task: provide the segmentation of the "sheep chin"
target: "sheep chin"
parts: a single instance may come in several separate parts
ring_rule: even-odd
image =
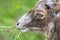
[[[21,29],[21,32],[26,32],[30,30],[27,28],[23,29]]]

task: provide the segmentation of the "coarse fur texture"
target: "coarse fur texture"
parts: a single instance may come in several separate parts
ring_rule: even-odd
[[[17,24],[17,28],[18,28],[25,32],[28,31],[32,31],[41,32],[45,34],[46,36],[46,40],[60,40],[60,0],[42,0],[38,2],[35,7],[30,10],[30,11],[23,15],[23,17],[18,20]]]

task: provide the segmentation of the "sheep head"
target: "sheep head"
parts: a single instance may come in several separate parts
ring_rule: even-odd
[[[40,1],[39,1],[35,7],[28,12],[23,15],[18,21],[17,24],[17,28],[21,29],[23,31],[38,31],[45,32],[46,34],[46,32],[51,30],[54,26],[54,22],[55,16],[52,11],[54,10],[51,10],[55,5],[56,0],[52,0],[54,1],[50,0],[47,1],[47,0],[42,1],[44,0]],[[51,28],[50,26],[51,24]]]

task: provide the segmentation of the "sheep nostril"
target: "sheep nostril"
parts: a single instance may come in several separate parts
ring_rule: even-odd
[[[19,23],[16,24],[19,25]]]

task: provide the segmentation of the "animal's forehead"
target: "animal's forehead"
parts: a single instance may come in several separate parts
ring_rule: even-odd
[[[36,10],[42,11],[46,13],[47,13],[46,5],[51,6],[55,5],[53,4],[55,3],[51,0],[45,1],[47,0],[43,1],[39,1],[35,7],[28,12],[30,14],[36,14],[34,13],[38,11]]]
[[[45,10],[43,10],[33,9],[29,11],[28,14],[35,15],[33,14],[40,13],[45,13],[46,15],[47,11]]]
[[[45,6],[43,6],[47,3],[43,2],[39,2],[36,6],[36,8],[34,9],[39,10],[44,10]]]

